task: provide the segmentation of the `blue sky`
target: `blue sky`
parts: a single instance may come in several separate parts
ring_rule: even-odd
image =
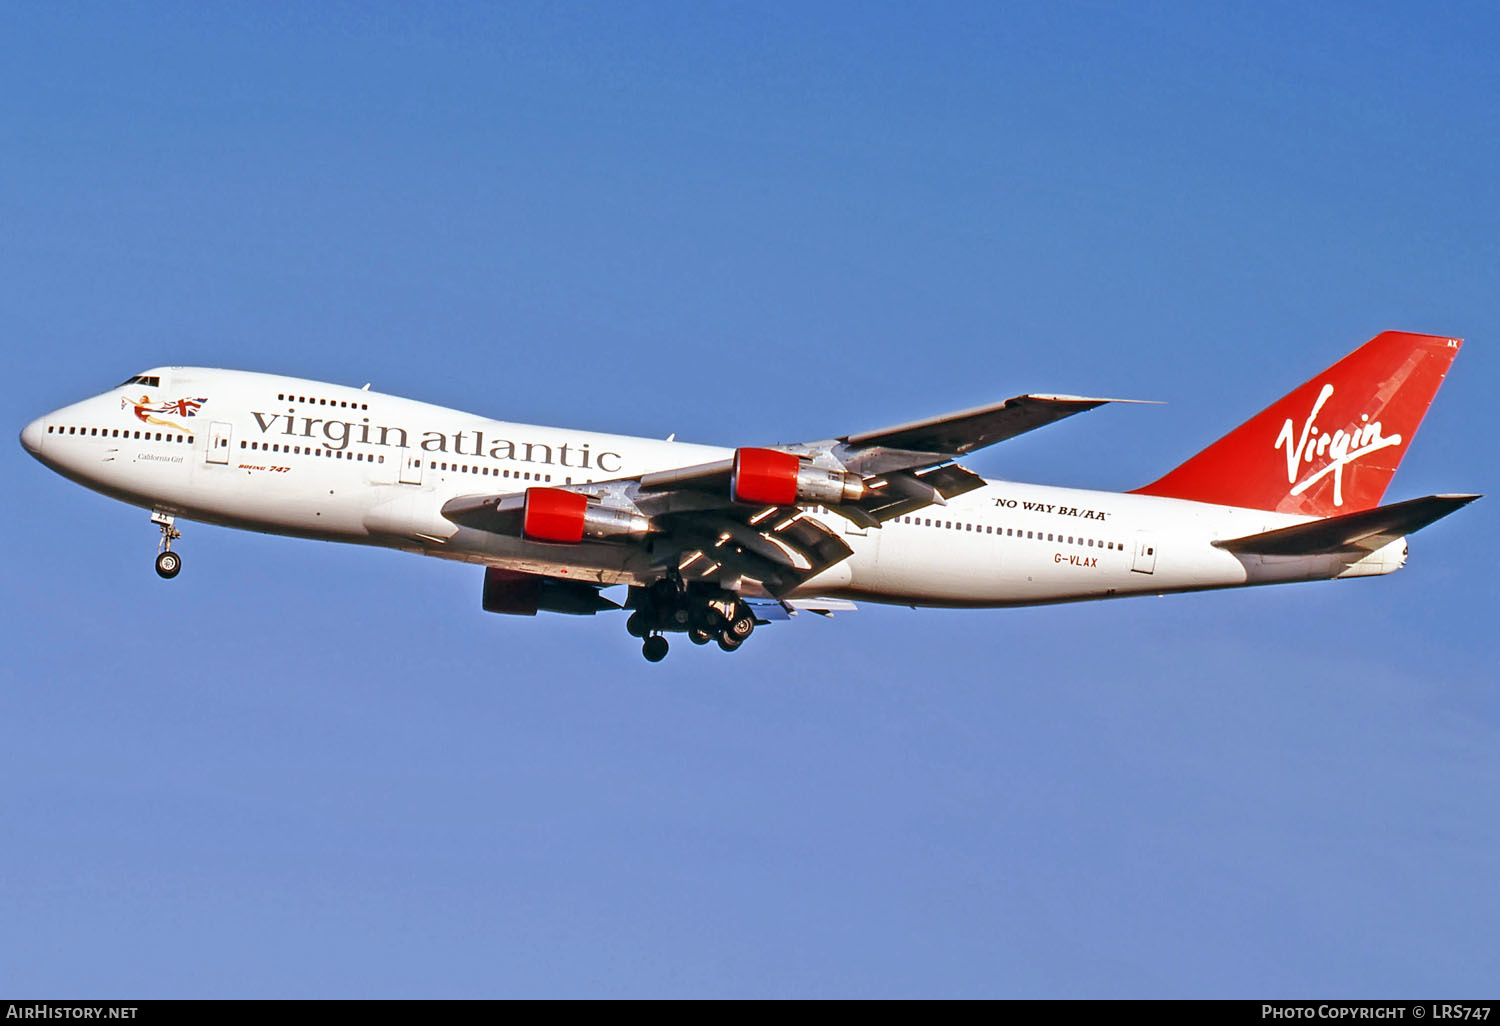
[[[11,550],[0,614],[7,658],[0,698],[0,993],[62,996],[1065,996],[1470,995],[1494,990],[1500,797],[1492,498],[1416,535],[1408,569],[1383,579],[1028,610],[953,612],[877,608],[767,628],[734,657],[686,646],[649,667],[618,620],[484,615],[477,570],[409,556],[185,525],[183,576],[159,582],[148,515],[70,485],[10,445],[0,448]],[[12,428],[154,364],[229,365],[360,384],[508,419],[735,445],[823,437],[1036,390],[1166,399],[1166,407],[1105,408],[980,454],[969,465],[990,476],[1108,489],[1141,485],[1384,328],[1469,339],[1388,496],[1495,490],[1492,401],[1500,311],[1496,14],[1492,5],[738,4],[11,5],[0,12],[0,295],[13,400]]]

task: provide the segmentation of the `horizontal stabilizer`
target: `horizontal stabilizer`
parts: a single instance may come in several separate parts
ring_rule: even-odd
[[[1215,546],[1234,553],[1282,556],[1300,556],[1373,551],[1394,540],[1435,522],[1480,497],[1472,494],[1450,494],[1429,496],[1244,537],[1212,542]]]

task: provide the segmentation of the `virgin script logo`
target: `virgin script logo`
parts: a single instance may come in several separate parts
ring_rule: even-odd
[[[1402,438],[1400,434],[1383,435],[1381,421],[1371,421],[1368,414],[1361,414],[1361,424],[1329,432],[1321,430],[1316,423],[1320,411],[1334,393],[1332,384],[1324,384],[1298,435],[1290,417],[1286,419],[1277,437],[1274,448],[1278,450],[1285,447],[1288,478],[1292,496],[1300,495],[1327,475],[1332,474],[1334,482],[1334,506],[1343,505],[1342,484],[1343,468],[1357,459],[1384,448],[1401,444]],[[1328,461],[1317,470],[1299,481],[1298,474],[1304,466],[1326,457]]]

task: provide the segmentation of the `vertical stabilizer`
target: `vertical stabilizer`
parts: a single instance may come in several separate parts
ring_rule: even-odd
[[[1234,506],[1324,517],[1376,507],[1380,501],[1462,343],[1458,338],[1386,331],[1373,339],[1137,493]]]

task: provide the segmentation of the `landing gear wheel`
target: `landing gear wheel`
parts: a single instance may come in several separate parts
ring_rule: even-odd
[[[650,662],[660,662],[667,655],[669,647],[667,639],[660,635],[652,635],[644,640],[642,650],[643,657]]]
[[[725,633],[738,639],[741,643],[749,637],[755,628],[755,619],[752,613],[746,612],[739,612],[730,622],[726,629]]]
[[[181,571],[181,557],[171,551],[172,542],[181,538],[181,532],[175,528],[175,517],[161,510],[153,510],[151,521],[159,527],[161,538],[158,548],[158,555],[155,562],[155,568],[158,575],[164,579],[171,579]]]
[[[707,645],[713,638],[713,633],[707,630],[697,628],[693,628],[688,631],[689,640],[696,645]]]
[[[637,611],[631,614],[627,619],[626,626],[627,631],[631,636],[639,638],[646,638],[648,630],[645,616],[641,612]]]
[[[718,645],[724,652],[732,652],[738,649],[743,643],[744,639],[735,637],[730,628],[726,628],[717,638]]]

